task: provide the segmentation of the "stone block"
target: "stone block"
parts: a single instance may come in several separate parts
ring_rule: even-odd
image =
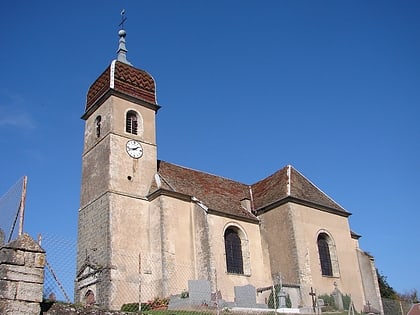
[[[40,252],[44,253],[45,252],[38,244],[38,243],[33,240],[28,234],[24,233],[25,234],[20,235],[17,239],[12,241],[4,246],[5,248],[9,248],[18,249],[31,252]]]
[[[13,300],[16,296],[17,286],[17,282],[8,281],[3,279],[1,279],[0,282],[0,300],[5,299]],[[2,313],[0,312],[0,314],[4,314]]]
[[[40,303],[30,303],[19,301],[0,300],[0,314],[5,315],[21,315],[23,314],[28,315],[37,315],[41,313]]]
[[[44,268],[45,266],[45,254],[43,253],[35,253],[35,257],[34,266],[36,268]]]
[[[25,266],[29,267],[38,268],[43,268],[45,265],[45,254],[43,253],[26,252],[24,260],[25,260]]]
[[[0,279],[7,279],[13,281],[19,281],[37,283],[43,283],[44,272],[42,268],[31,268],[23,266],[13,265],[2,265],[0,269]]]
[[[41,302],[43,297],[43,284],[35,283],[20,282],[17,284],[16,299],[19,300],[33,302]]]
[[[10,248],[2,248],[0,251],[0,264],[9,264],[20,265],[24,265],[25,260],[24,257],[24,253],[23,251]]]

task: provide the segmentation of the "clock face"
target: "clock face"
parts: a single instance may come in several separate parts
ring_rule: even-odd
[[[130,156],[137,159],[141,157],[143,154],[143,149],[141,145],[138,141],[133,140],[129,140],[126,145],[126,150],[129,156]]]

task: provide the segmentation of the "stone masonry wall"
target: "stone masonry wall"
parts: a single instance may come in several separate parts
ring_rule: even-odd
[[[36,315],[40,314],[40,302],[42,301],[43,293],[45,254],[44,250],[27,234],[23,234],[13,241],[0,247],[0,314],[5,315],[19,315],[23,314],[30,315]]]

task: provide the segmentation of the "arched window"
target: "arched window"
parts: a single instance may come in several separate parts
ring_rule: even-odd
[[[238,234],[237,230],[231,227],[226,229],[224,235],[226,256],[227,272],[230,273],[240,274],[244,274],[241,239]]]
[[[126,115],[126,132],[136,135],[138,134],[138,117],[136,112],[134,111],[128,111]]]
[[[101,131],[101,116],[99,116],[101,115],[97,116],[95,120],[96,134],[97,137],[100,137]]]
[[[323,233],[319,234],[317,242],[320,261],[322,274],[324,276],[333,276],[333,271],[331,258],[329,242],[328,241],[329,238],[327,234]]]

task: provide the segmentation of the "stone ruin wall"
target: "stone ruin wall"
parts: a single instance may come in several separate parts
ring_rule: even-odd
[[[23,234],[13,241],[0,247],[0,314],[5,315],[19,315],[23,314],[32,315],[39,315],[41,310],[39,302],[42,302],[43,294],[45,251],[27,234]]]

